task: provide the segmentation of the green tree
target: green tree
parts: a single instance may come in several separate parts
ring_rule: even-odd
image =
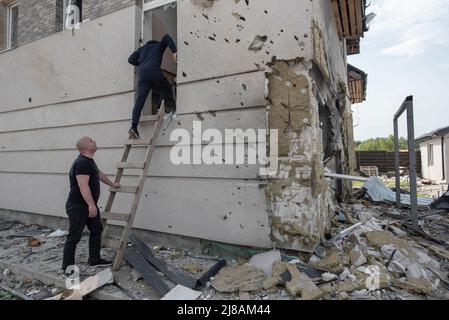
[[[394,137],[395,136],[391,135],[386,138],[374,138],[370,139],[360,142],[356,142],[356,151],[383,151],[394,152]],[[408,144],[407,139],[401,137],[399,140],[399,146],[400,150],[408,148]]]

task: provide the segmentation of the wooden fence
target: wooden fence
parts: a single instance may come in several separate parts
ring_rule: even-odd
[[[356,156],[357,170],[360,170],[360,166],[376,166],[379,170],[379,174],[384,175],[395,172],[395,156],[394,152],[376,151],[356,151]],[[404,168],[408,172],[409,165],[408,152],[400,152],[400,166]],[[421,167],[421,155],[420,151],[416,151],[417,171],[417,175],[420,176],[422,172]]]

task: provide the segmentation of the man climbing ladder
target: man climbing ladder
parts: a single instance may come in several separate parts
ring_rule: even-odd
[[[166,112],[172,115],[176,108],[176,103],[173,94],[172,87],[163,74],[161,68],[162,59],[167,46],[173,53],[174,60],[177,62],[177,48],[172,38],[167,34],[159,41],[151,40],[134,52],[129,57],[128,62],[133,65],[139,67],[138,77],[139,77],[137,88],[137,96],[132,113],[132,124],[128,134],[137,139],[141,139],[137,128],[143,108],[150,90],[154,89],[160,92],[159,107],[163,99],[165,100]]]

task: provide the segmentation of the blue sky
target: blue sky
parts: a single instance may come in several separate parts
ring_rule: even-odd
[[[415,137],[442,127],[449,126],[449,0],[372,0],[371,5],[367,10],[367,14],[373,12],[377,14],[376,18],[371,22],[370,29],[361,40],[361,54],[348,57],[348,62],[368,73],[367,101],[352,107],[354,118],[354,134],[356,140],[362,140],[378,137],[385,137],[393,133],[393,116],[407,95],[414,95],[415,131]],[[405,114],[400,124],[400,136],[407,136]]]

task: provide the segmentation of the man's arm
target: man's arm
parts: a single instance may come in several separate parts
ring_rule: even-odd
[[[99,175],[100,181],[109,186],[115,188],[119,188],[120,186],[120,184],[119,183],[115,183],[110,180],[102,171],[99,171]]]
[[[139,66],[139,60],[138,62],[139,56],[139,50],[140,48],[134,52],[129,56],[128,61],[131,64],[135,66]]]
[[[172,38],[167,34],[162,38],[161,42],[161,46],[162,52],[163,53],[167,47],[168,46],[174,55],[175,54],[177,53],[177,48]]]
[[[90,176],[88,175],[77,175],[76,177],[81,194],[83,198],[88,205],[89,215],[90,219],[96,217],[97,213],[97,208],[92,196],[91,191],[89,186],[89,182]]]

